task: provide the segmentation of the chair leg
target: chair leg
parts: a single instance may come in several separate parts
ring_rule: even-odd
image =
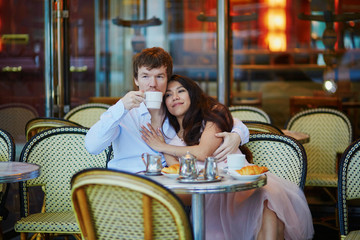
[[[36,235],[36,240],[42,240],[42,237],[40,233],[35,233],[33,237],[32,236],[32,240],[33,238],[34,240]]]
[[[27,233],[21,232],[20,235],[20,239],[22,240],[26,240],[27,238]]]
[[[1,220],[0,222],[0,240],[3,240],[3,234],[1,226]],[[0,218],[1,218],[1,217],[0,216]]]
[[[74,234],[73,236],[78,240],[82,240],[81,234]]]
[[[38,240],[42,240],[46,238],[42,235],[44,234],[39,233],[35,233],[31,236],[30,240],[34,240],[34,239]]]
[[[336,196],[332,196],[334,195],[330,192],[328,188],[325,187],[323,188],[324,190],[331,199],[336,205],[337,202],[337,197]]]

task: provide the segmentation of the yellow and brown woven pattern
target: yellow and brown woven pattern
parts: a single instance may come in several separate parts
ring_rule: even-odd
[[[245,106],[233,106],[229,107],[229,109],[233,117],[243,121],[256,121],[263,122],[271,124],[271,120],[269,116],[266,112],[259,108],[251,106],[247,106],[243,105]]]
[[[253,163],[260,166],[266,166],[269,170],[271,172],[278,176],[288,180],[296,184],[303,189],[306,180],[307,158],[303,146],[294,139],[288,136],[268,133],[251,134],[249,141],[246,145],[252,153],[253,159]]]
[[[66,212],[52,212],[38,213],[32,214],[25,218],[20,219],[16,224],[15,230],[19,232],[38,233],[46,233],[69,234],[75,234],[80,233],[80,231],[75,218],[73,211],[68,211]]]
[[[72,209],[70,195],[71,195],[70,184],[71,177],[76,173],[84,169],[96,167],[105,169],[107,156],[105,151],[97,155],[93,155],[87,152],[84,145],[84,138],[88,130],[80,127],[61,127],[46,130],[37,134],[25,145],[21,154],[20,161],[37,164],[41,166],[41,172],[39,177],[32,179],[20,184],[21,194],[21,214],[23,218],[15,224],[15,230],[19,232],[66,232],[71,233],[80,231],[76,223]],[[34,186],[43,186],[45,193],[45,213],[39,213],[36,215],[29,215],[28,208],[30,205],[28,201],[28,188]]]
[[[93,125],[100,119],[101,114],[105,112],[110,106],[111,105],[99,103],[87,103],[89,104],[84,104],[76,107],[68,112],[64,117],[64,119],[72,121],[77,123],[81,125],[82,126],[90,128]]]
[[[14,141],[11,135],[6,131],[2,129],[0,129],[0,162],[14,161],[15,159],[15,146]],[[7,183],[0,183],[0,223],[3,218],[6,218],[8,211],[5,207],[6,200],[8,192],[9,186],[11,186]]]
[[[16,103],[6,104],[0,105],[0,127],[10,133],[13,138],[16,142],[25,142],[24,128],[26,124],[30,119],[38,117],[37,111],[31,106],[26,104]]]
[[[284,134],[280,129],[275,126],[268,123],[255,121],[243,121],[244,124],[248,127],[250,134],[259,133],[269,133],[280,134]]]
[[[71,121],[59,118],[49,117],[37,117],[39,118],[34,118],[28,121],[25,127],[25,133],[27,142],[28,141],[36,134],[42,131],[53,128],[58,127],[70,126],[77,127],[82,127],[81,125]]]
[[[0,129],[0,161],[14,161],[15,159],[15,144],[13,139],[11,135],[6,131],[2,129]]]
[[[354,142],[346,149],[341,158],[339,167],[338,194],[338,211],[339,221],[340,233],[342,237],[348,235],[345,239],[360,239],[360,230],[349,233],[349,215],[347,201],[354,199],[360,199],[360,138]]]
[[[145,228],[144,211],[149,211],[151,216],[150,225],[151,225],[152,239],[192,239],[191,229],[188,218],[180,201],[168,190],[156,183],[143,177],[129,173],[119,171],[92,169],[94,170],[86,170],[74,176],[72,182],[72,196],[74,208],[77,214],[77,218],[82,229],[83,238],[90,239],[145,239]],[[143,201],[144,195],[151,199],[150,209],[144,209]],[[79,194],[82,190],[85,193],[86,203],[81,203],[81,199]],[[90,216],[90,220],[83,215],[87,210]],[[91,238],[91,232],[94,232],[95,238]],[[90,225],[86,225],[86,219]]]
[[[341,239],[344,240],[359,240],[360,238],[360,231],[352,231],[346,236],[341,235]]]
[[[310,141],[304,145],[308,160],[308,171],[306,185],[312,186],[333,187],[337,187],[337,174],[336,170],[337,154],[342,153],[351,142],[352,138],[352,129],[351,124],[346,115],[339,111],[334,109],[319,108],[317,109],[307,110],[294,115],[289,121],[286,127],[286,129],[305,133],[310,135]]]

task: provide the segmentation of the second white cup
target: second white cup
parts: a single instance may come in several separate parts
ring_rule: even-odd
[[[150,92],[145,92],[145,103],[147,107],[148,108],[155,109],[159,109],[161,106],[162,100],[162,96],[163,98],[162,92],[148,91]]]
[[[235,170],[240,169],[245,166],[246,160],[245,155],[243,154],[229,154],[227,157],[227,164],[229,169],[233,169]]]

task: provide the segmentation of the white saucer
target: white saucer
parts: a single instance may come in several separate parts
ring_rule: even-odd
[[[170,178],[174,178],[175,179],[179,177],[179,174],[169,174],[162,172],[161,173],[165,176]]]
[[[247,181],[251,180],[255,180],[259,177],[267,173],[264,173],[256,175],[242,175],[236,172],[235,170],[229,169],[227,172],[229,175],[238,180],[243,180]]]

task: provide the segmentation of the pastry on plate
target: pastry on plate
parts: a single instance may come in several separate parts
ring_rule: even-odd
[[[268,171],[268,168],[266,167],[262,167],[255,165],[251,165],[242,168],[238,170],[236,170],[236,172],[242,175],[258,175]]]
[[[179,164],[175,164],[168,167],[164,167],[161,171],[164,173],[169,174],[179,174],[179,170],[180,166]]]

